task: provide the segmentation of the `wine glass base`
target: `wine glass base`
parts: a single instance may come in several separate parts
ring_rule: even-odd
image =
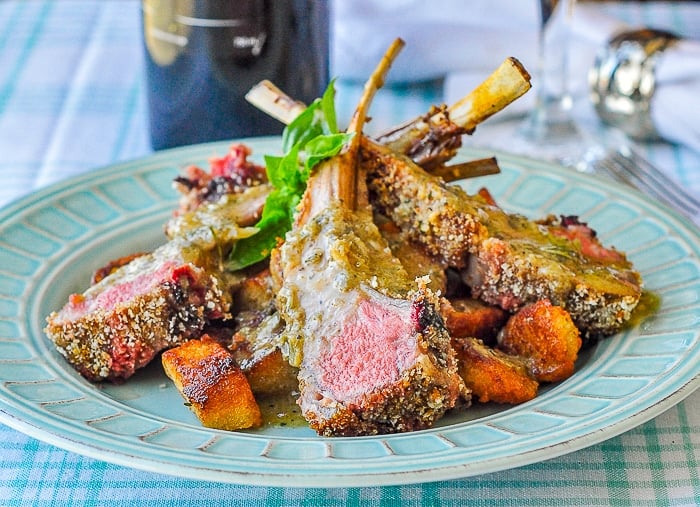
[[[555,110],[544,108],[536,108],[516,130],[512,143],[512,151],[531,157],[552,161],[585,172],[589,171],[589,165],[584,162],[586,158],[585,154],[590,149],[592,142],[566,110]]]
[[[580,131],[575,122],[570,119],[560,119],[556,121],[547,121],[534,116],[527,119],[521,127],[519,131],[519,135],[534,145],[558,145],[571,143],[581,136]]]

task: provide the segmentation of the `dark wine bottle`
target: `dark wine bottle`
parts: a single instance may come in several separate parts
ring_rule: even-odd
[[[247,103],[244,97],[251,87],[263,79],[268,79],[294,98],[308,103],[322,94],[329,80],[329,25],[327,0],[142,0],[147,93],[152,147],[158,149],[210,141],[282,133],[283,125]]]

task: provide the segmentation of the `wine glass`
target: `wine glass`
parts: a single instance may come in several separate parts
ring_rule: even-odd
[[[535,105],[518,131],[518,135],[528,147],[529,154],[542,158],[556,161],[565,165],[575,167],[579,165],[587,143],[581,130],[577,125],[572,115],[573,102],[569,86],[569,40],[575,0],[540,0],[539,5],[541,14],[539,27],[538,54],[538,61],[533,81],[535,95]]]

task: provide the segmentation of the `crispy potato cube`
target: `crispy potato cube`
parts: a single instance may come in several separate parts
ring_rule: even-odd
[[[491,402],[510,404],[518,404],[532,399],[536,396],[539,384],[530,374],[523,360],[517,357],[510,356],[501,351],[487,346],[480,340],[473,338],[464,338],[456,350],[459,363],[459,371],[466,385],[481,402]]]
[[[568,312],[562,308],[551,304],[549,300],[542,300],[524,307],[510,318],[499,337],[499,348],[509,354],[521,356],[526,359],[531,374],[540,382],[554,382],[564,380],[573,374],[577,357],[582,344],[580,333]]]
[[[457,339],[468,337],[480,339],[488,343],[494,341],[498,333],[508,320],[509,313],[498,307],[484,303],[473,298],[465,297],[466,298],[443,299],[441,310],[447,328],[452,338]]]
[[[264,354],[257,354],[247,365],[245,372],[253,392],[257,395],[272,395],[286,393],[290,393],[298,389],[298,378],[297,380],[298,369],[291,366],[288,361],[284,358],[280,349],[277,348]]]
[[[268,268],[244,280],[234,295],[237,329],[233,336],[230,347],[232,353],[248,380],[254,395],[272,395],[292,392],[298,388],[297,369],[292,367],[283,356],[279,346],[280,342],[279,335],[283,326],[278,314],[273,311],[274,291],[272,277]]]
[[[245,376],[228,350],[205,334],[201,339],[188,341],[177,347],[164,352],[162,356],[162,362],[165,372],[175,385],[204,426],[224,430],[234,430],[260,426],[262,422],[261,412]]]
[[[233,309],[234,313],[238,313],[248,311],[260,311],[272,304],[275,295],[272,278],[269,269],[265,269],[247,278],[242,282],[233,295]]]
[[[278,314],[275,313],[264,318],[261,322],[251,326],[243,326],[233,336],[231,347],[233,355],[248,379],[252,390],[255,395],[272,395],[292,392],[298,390],[297,368],[292,367],[284,357],[279,347],[280,340],[278,336],[282,328],[282,323]]]

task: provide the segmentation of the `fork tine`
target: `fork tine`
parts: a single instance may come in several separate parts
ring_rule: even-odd
[[[700,212],[700,201],[690,195],[678,184],[671,178],[667,176],[643,157],[631,150],[625,150],[630,152],[626,155],[635,165],[638,170],[659,185],[661,189],[665,188],[669,191],[670,195],[678,204],[691,213],[696,214]],[[624,151],[621,155],[625,156]]]
[[[601,173],[617,181],[634,188],[638,188],[637,184],[631,179],[625,170],[616,163],[615,159],[609,155],[594,162],[594,172]]]
[[[700,210],[700,204],[683,189],[670,178],[665,175],[643,158],[630,149],[621,149],[617,154],[616,158],[625,171],[633,176],[636,181],[640,183],[640,188],[644,188],[648,192],[664,202],[674,207],[685,214],[692,216],[697,215]]]
[[[651,196],[679,211],[683,214],[695,220],[700,212],[700,205],[681,188],[657,169],[648,170],[649,163],[637,155],[634,159],[622,151],[616,151],[601,159],[595,165],[619,181],[625,183],[645,192]],[[645,166],[640,170],[640,166]]]
[[[617,180],[647,193],[660,200],[667,202],[667,196],[658,190],[656,186],[652,185],[635,173],[634,166],[630,165],[629,160],[615,152],[604,159],[603,164],[608,173],[613,175]]]

